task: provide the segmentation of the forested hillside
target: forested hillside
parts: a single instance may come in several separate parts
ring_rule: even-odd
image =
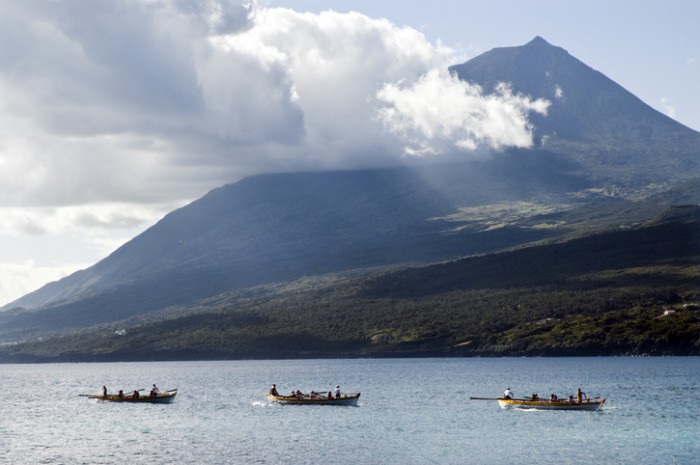
[[[375,272],[368,276],[329,275],[322,278],[308,278],[279,287],[266,286],[218,296],[197,306],[172,308],[152,317],[103,326],[54,339],[2,348],[3,361],[38,360],[142,360],[165,359],[398,356],[597,355],[645,354],[664,355],[700,354],[700,209],[696,207],[675,208],[648,225],[630,230],[605,233],[574,240],[406,270]]]

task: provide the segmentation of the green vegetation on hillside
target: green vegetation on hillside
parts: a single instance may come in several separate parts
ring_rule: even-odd
[[[597,235],[567,242],[478,257],[425,267],[353,277],[310,278],[279,289],[261,288],[223,295],[192,307],[177,307],[145,319],[98,327],[54,339],[4,347],[4,360],[96,360],[398,356],[598,355],[629,354],[679,355],[700,354],[700,277],[699,225],[696,208],[690,213],[643,228]]]

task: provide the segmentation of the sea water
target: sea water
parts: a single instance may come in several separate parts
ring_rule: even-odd
[[[700,409],[697,401],[700,384],[700,357],[670,358],[516,358],[251,361],[23,365],[0,365],[0,464],[103,464],[107,465],[166,464],[676,464],[700,465]],[[501,410],[495,400],[469,400],[473,397],[498,397],[509,386],[518,397],[532,394],[568,396],[580,388],[589,396],[607,397],[605,408],[598,412]],[[290,406],[269,403],[264,396],[273,382],[283,394],[292,390],[329,390],[340,384],[342,391],[362,391],[358,406]],[[111,391],[145,389],[155,383],[163,390],[178,388],[178,396],[172,405],[116,404],[78,396],[82,393],[97,393],[103,384]]]

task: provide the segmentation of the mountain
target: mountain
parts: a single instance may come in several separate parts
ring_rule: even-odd
[[[373,170],[258,175],[214,190],[199,200],[173,212],[97,264],[18,299],[0,312],[0,340],[12,341],[58,333],[136,317],[174,307],[199,304],[222,293],[328,273],[358,272],[381,267],[415,266],[599,232],[605,228],[637,225],[678,202],[700,204],[696,179],[700,135],[652,109],[624,89],[540,37],[523,46],[495,49],[451,69],[461,77],[490,90],[496,82],[508,82],[515,91],[553,101],[547,117],[534,119],[538,144],[531,150],[509,150],[478,161],[411,166]]]
[[[478,84],[486,91],[493,91],[499,83],[509,83],[515,92],[548,100],[551,104],[546,116],[532,115],[531,119],[539,145],[576,161],[588,175],[608,181],[630,183],[664,182],[695,177],[700,170],[700,133],[692,130],[655,110],[612,80],[573,57],[563,48],[553,46],[539,36],[523,46],[499,48],[487,52],[465,63],[450,68],[460,79]]]

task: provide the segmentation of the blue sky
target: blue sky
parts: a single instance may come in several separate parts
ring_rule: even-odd
[[[496,105],[486,106],[478,89],[454,81],[444,70],[493,48],[525,44],[538,35],[613,79],[656,109],[695,129],[700,129],[700,70],[699,3],[690,0],[670,1],[406,1],[202,0],[0,0],[0,295],[0,306],[46,283],[92,265],[174,209],[200,197],[213,188],[256,173],[381,166],[416,156],[435,156],[454,150],[468,158],[481,149],[528,145],[528,114],[546,111],[546,103],[503,94]]]

